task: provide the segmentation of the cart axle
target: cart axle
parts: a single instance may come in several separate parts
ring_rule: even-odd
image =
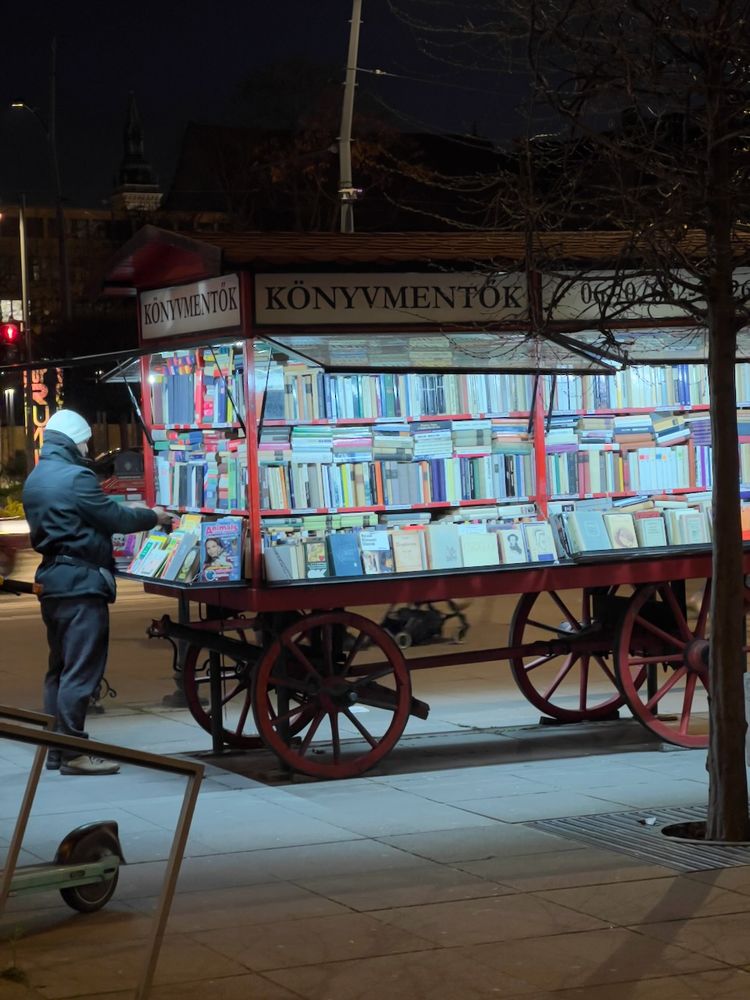
[[[228,638],[221,634],[212,632],[208,629],[199,629],[173,622],[168,614],[159,619],[153,620],[145,633],[151,638],[163,638],[182,641],[192,644],[199,642],[203,648],[232,657],[237,660],[254,662],[259,656],[261,652],[260,647]]]

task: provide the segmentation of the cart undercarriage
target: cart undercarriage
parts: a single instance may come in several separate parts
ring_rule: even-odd
[[[315,777],[344,778],[362,774],[385,757],[400,739],[410,715],[425,719],[430,707],[412,695],[411,675],[415,670],[507,660],[520,691],[544,716],[563,722],[613,719],[622,707],[662,740],[684,747],[701,748],[709,742],[707,697],[710,641],[711,555],[707,547],[689,549],[593,555],[578,562],[545,567],[408,576],[253,587],[190,588],[188,602],[205,604],[208,613],[203,620],[174,623],[168,616],[151,624],[149,635],[169,638],[179,646],[184,690],[192,715],[212,737],[214,749],[270,747],[287,768]],[[408,657],[382,625],[349,609],[353,607],[519,594],[506,645],[476,650],[461,647],[427,656],[410,649]],[[180,597],[186,610],[185,591],[151,582],[146,590]],[[750,552],[744,570],[750,572]]]

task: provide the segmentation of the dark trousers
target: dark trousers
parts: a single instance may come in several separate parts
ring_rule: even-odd
[[[106,664],[109,636],[109,611],[107,602],[103,597],[86,596],[66,598],[46,598],[41,601],[42,616],[46,626],[49,649],[49,664],[44,683],[44,711],[56,718],[55,730],[64,734],[86,738],[85,724],[87,707],[103,676]],[[62,758],[78,756],[75,752],[62,752]]]

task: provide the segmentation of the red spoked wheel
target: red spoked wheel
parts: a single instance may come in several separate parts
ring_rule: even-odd
[[[257,729],[265,743],[289,768],[318,778],[346,778],[362,774],[388,754],[403,733],[411,707],[411,682],[403,655],[391,637],[378,625],[356,614],[343,611],[315,613],[285,628],[265,651],[254,674],[253,707]]]
[[[708,709],[709,618],[711,586],[708,580],[702,595],[696,595],[693,613],[689,614],[669,583],[639,587],[633,595],[619,627],[615,652],[615,664],[619,683],[628,705],[636,719],[666,742],[688,748],[706,748],[709,736]]]
[[[228,746],[241,749],[255,749],[259,743],[251,712],[251,675],[258,653],[257,649],[249,645],[247,658],[220,653],[218,659],[221,675],[221,705],[222,721],[221,730],[223,742]],[[211,651],[202,645],[196,644],[188,647],[182,669],[183,689],[188,707],[194,719],[207,733],[212,733],[212,710],[210,702],[210,663]],[[246,643],[246,637],[243,631],[221,633]]]
[[[609,718],[625,701],[617,686],[612,657],[614,626],[609,624],[609,616],[598,617],[597,612],[614,601],[616,588],[588,588],[574,595],[555,592],[527,593],[520,598],[510,627],[510,645],[515,648],[529,646],[529,652],[510,657],[511,670],[517,685],[528,701],[546,715],[561,721],[574,722]]]

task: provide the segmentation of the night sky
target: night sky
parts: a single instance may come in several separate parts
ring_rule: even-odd
[[[3,12],[3,73],[0,88],[0,199],[12,203],[23,190],[31,202],[50,202],[52,190],[47,149],[41,128],[29,113],[7,110],[11,100],[23,100],[47,119],[50,40],[57,37],[57,131],[63,194],[70,205],[101,207],[110,193],[122,152],[122,132],[129,91],[134,90],[144,126],[147,155],[166,189],[171,178],[183,129],[188,121],[232,124],[233,100],[239,84],[250,71],[296,56],[339,69],[343,81],[352,0],[239,0],[201,5],[156,1],[143,6],[72,0],[68,3],[7,5]],[[407,29],[396,21],[383,0],[364,0],[359,65],[404,74],[409,81],[360,76],[360,87],[375,94],[402,115],[403,129],[497,133],[510,113],[500,100],[466,87],[485,83],[466,74],[450,76],[421,57]],[[463,87],[426,84],[417,79],[438,77]]]

